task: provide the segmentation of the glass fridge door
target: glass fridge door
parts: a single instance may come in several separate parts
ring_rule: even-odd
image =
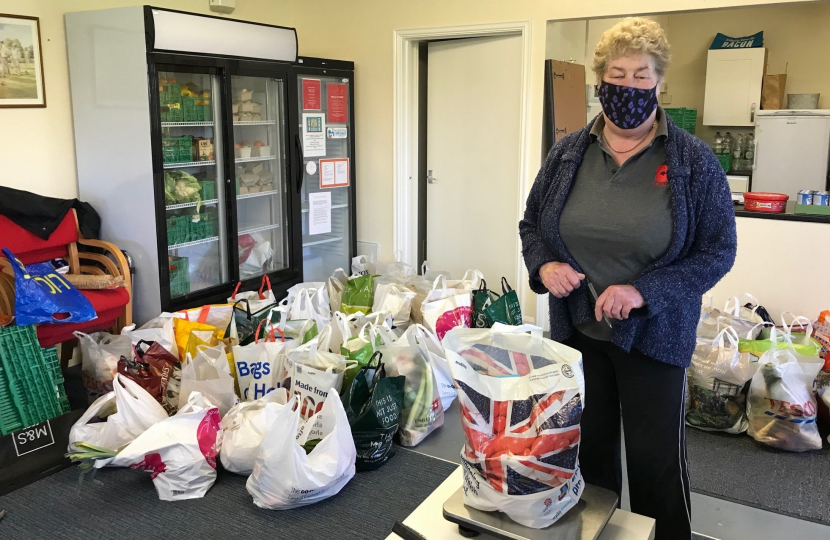
[[[304,74],[297,77],[299,121],[299,136],[302,149],[303,186],[302,191],[302,235],[304,281],[325,281],[335,269],[340,268],[350,271],[352,192],[352,123],[350,78]]]
[[[242,75],[234,75],[232,79],[232,102],[237,210],[237,224],[240,279],[245,280],[289,268],[289,216],[286,169],[285,165],[286,109],[284,81],[280,78]]]
[[[171,70],[159,70],[159,94],[167,252],[168,256],[170,295],[174,302],[184,296],[228,282],[230,277],[228,265],[223,173],[223,152],[220,78],[214,74]]]

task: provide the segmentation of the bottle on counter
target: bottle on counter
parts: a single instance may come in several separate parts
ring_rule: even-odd
[[[722,142],[723,144],[722,153],[727,154],[732,153],[733,147],[733,139],[730,132],[726,132]]]
[[[718,131],[715,136],[714,140],[713,149],[714,154],[723,154],[723,138],[720,132]]]
[[[755,146],[754,141],[754,137],[752,133],[748,133],[746,137],[746,147],[744,155],[746,160],[752,162],[754,158],[754,152]]]
[[[732,144],[732,151],[733,159],[743,159],[745,151],[745,139],[743,134],[739,133],[735,138]]]

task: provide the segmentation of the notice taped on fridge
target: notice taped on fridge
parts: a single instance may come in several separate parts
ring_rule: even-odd
[[[327,83],[327,96],[328,118],[328,123],[348,123],[347,92],[347,84]]]
[[[325,117],[323,113],[302,113],[303,150],[304,157],[324,157],[326,153]]]
[[[309,193],[308,197],[309,211],[308,215],[309,217],[309,235],[326,234],[331,232],[331,192],[323,192],[321,193]]]
[[[306,110],[321,110],[321,79],[302,79],[303,109]]]
[[[335,158],[333,159],[323,159],[319,160],[320,178],[320,188],[323,189],[349,186],[349,158]]]

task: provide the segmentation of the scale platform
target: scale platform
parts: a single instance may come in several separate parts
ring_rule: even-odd
[[[523,526],[513,521],[501,512],[486,512],[463,505],[463,488],[459,488],[443,505],[443,515],[445,519],[459,526],[459,533],[466,537],[473,537],[481,533],[500,539],[515,540],[596,540],[618,506],[618,497],[613,491],[587,484],[578,504],[564,515],[559,521],[544,529],[535,529]]]

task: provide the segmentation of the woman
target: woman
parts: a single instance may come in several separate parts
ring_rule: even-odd
[[[685,371],[691,361],[702,296],[730,270],[737,250],[734,211],[724,172],[708,146],[673,124],[656,102],[669,60],[669,47],[664,32],[655,21],[629,17],[604,33],[594,53],[594,65],[603,112],[587,127],[560,140],[552,147],[529,195],[525,215],[519,226],[531,288],[539,294],[550,292],[550,335],[582,352],[586,386],[586,405],[581,422],[580,466],[586,482],[621,493],[620,412],[622,408],[631,510],[657,519],[657,539],[691,538],[689,483],[685,446],[684,411]]]

